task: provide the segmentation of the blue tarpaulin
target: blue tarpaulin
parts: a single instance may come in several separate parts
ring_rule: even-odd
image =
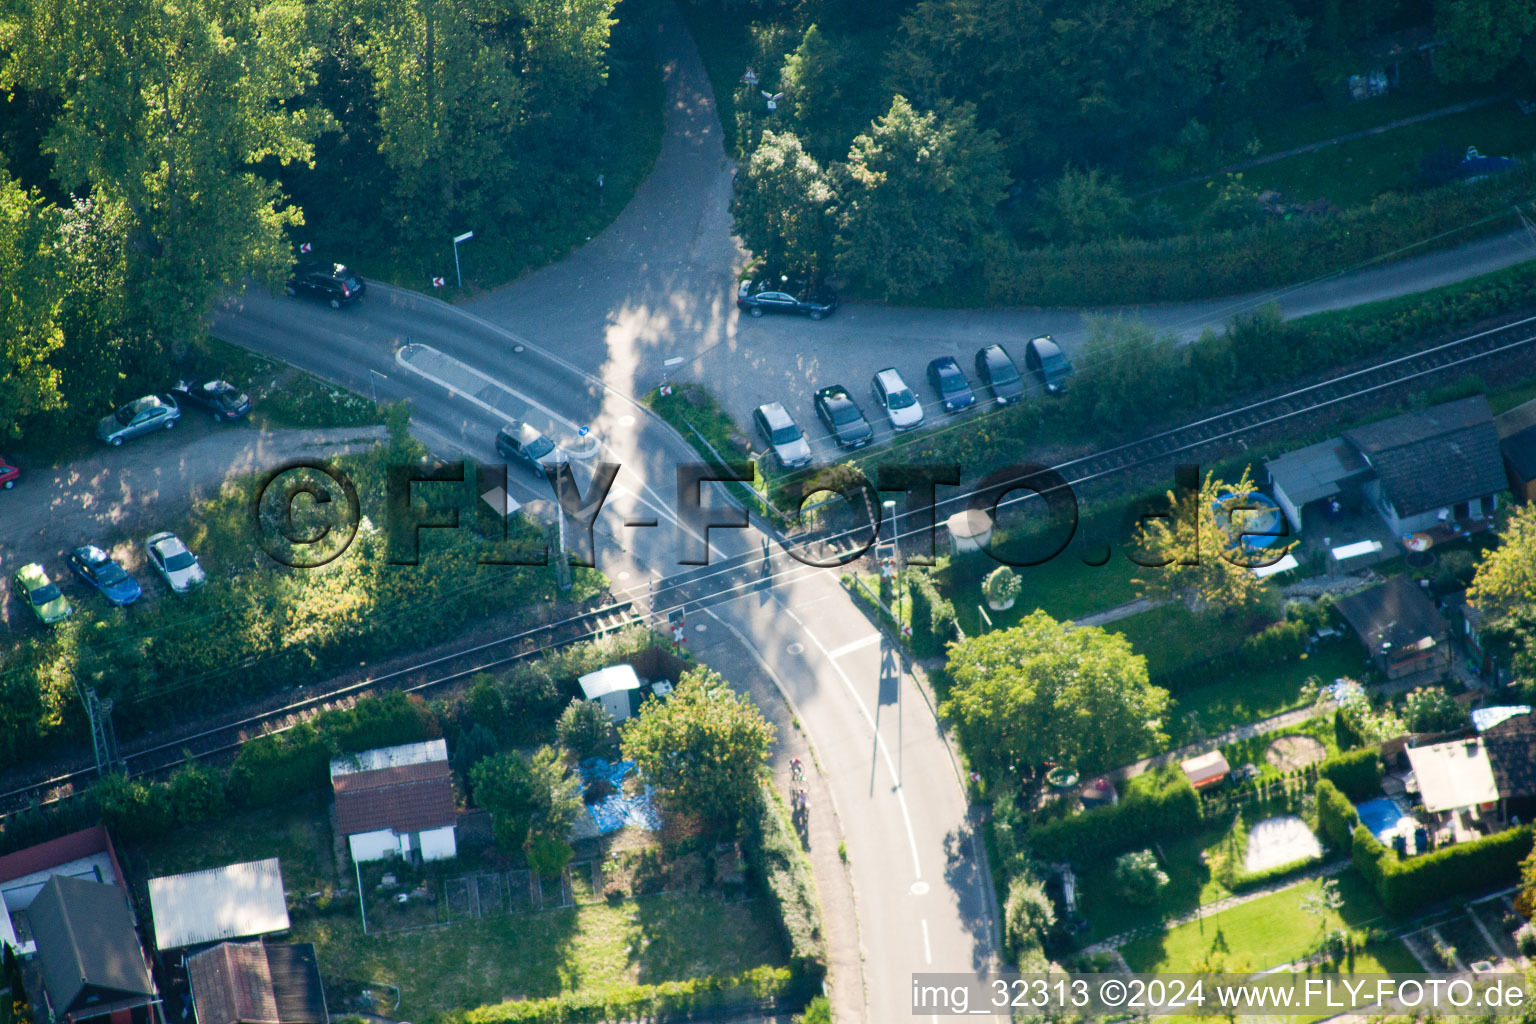
[[[600,835],[616,831],[630,824],[651,831],[658,831],[662,825],[660,815],[654,805],[654,788],[648,785],[638,794],[631,796],[623,792],[623,779],[636,768],[635,762],[629,760],[612,763],[600,758],[590,758],[578,765],[584,792],[597,781],[607,782],[617,791],[599,802],[587,806]]]

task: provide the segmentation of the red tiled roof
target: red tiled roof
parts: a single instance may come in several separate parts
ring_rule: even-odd
[[[334,776],[338,825],[343,836],[385,829],[403,833],[455,825],[456,815],[449,765],[445,761],[418,763]]]
[[[224,943],[207,951],[188,958],[186,966],[199,1024],[278,1024],[279,1017],[265,949],[258,943]]]
[[[0,857],[0,883],[25,876],[109,850],[106,828],[98,825],[33,846]]]

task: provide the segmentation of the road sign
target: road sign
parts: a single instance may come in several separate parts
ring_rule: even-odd
[[[453,240],[455,244],[463,242],[471,239],[475,236],[473,231],[469,231],[456,236],[455,236]]]
[[[445,279],[440,276],[433,276],[431,279],[432,286],[435,288],[439,288],[445,286]]]
[[[299,252],[302,254],[310,254],[313,250],[312,244],[308,242],[302,242],[299,247]]]
[[[901,628],[901,633],[904,638],[910,638],[912,635],[912,629],[910,625],[904,625]]]

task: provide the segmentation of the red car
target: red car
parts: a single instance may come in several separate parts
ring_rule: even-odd
[[[20,475],[19,469],[8,461],[5,456],[0,455],[0,488],[10,489],[14,487]]]

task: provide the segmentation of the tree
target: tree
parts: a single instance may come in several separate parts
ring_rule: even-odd
[[[1088,320],[1088,336],[1075,361],[1084,386],[1069,389],[1065,397],[1072,415],[1087,421],[1118,424],[1128,434],[1146,423],[1154,416],[1175,413],[1188,401],[1188,396],[1164,390],[1182,378],[1184,356],[1175,338],[1158,334],[1141,320],[1094,316]]]
[[[22,418],[62,407],[61,376],[50,358],[64,345],[60,317],[65,282],[55,248],[59,219],[57,212],[0,169],[0,278],[8,283],[0,293],[0,411],[0,426],[12,436],[18,435]]]
[[[620,730],[623,757],[635,761],[642,775],[656,787],[674,812],[695,815],[722,831],[734,831],[760,797],[760,784],[775,731],[748,697],[731,691],[716,672],[700,666],[684,673],[668,701],[647,700],[639,715],[625,722]]]
[[[468,798],[474,802],[474,789],[471,781],[473,768],[482,760],[495,754],[497,750],[497,742],[495,736],[478,723],[472,723],[460,732],[453,756],[454,767],[463,782]]]
[[[557,736],[560,743],[578,762],[608,749],[615,735],[614,723],[608,711],[598,702],[574,698],[560,716],[557,723]]]
[[[1011,961],[1017,965],[1042,951],[1046,936],[1056,921],[1054,906],[1042,882],[1027,871],[1022,871],[1010,881],[1004,909],[1004,920],[1006,951]]]
[[[518,0],[515,8],[522,21],[521,40],[529,106],[540,118],[558,121],[571,119],[573,109],[588,99],[608,77],[607,56],[616,0]]]
[[[1247,469],[1239,480],[1229,485],[1208,472],[1199,487],[1166,493],[1167,515],[1142,519],[1139,563],[1149,570],[1139,582],[1145,596],[1166,600],[1183,599],[1194,612],[1210,610],[1225,613],[1250,610],[1262,603],[1269,591],[1266,581],[1252,573],[1253,565],[1277,560],[1286,549],[1272,546],[1261,555],[1242,549],[1240,540],[1255,488]]]
[[[1435,73],[1445,82],[1489,82],[1520,58],[1524,42],[1536,28],[1536,0],[1439,0],[1435,5],[1435,21],[1438,34],[1449,42],[1442,53],[1436,54]]]
[[[833,209],[836,198],[828,178],[814,158],[804,152],[794,133],[765,130],[738,185],[732,208],[737,233],[771,270],[795,272],[818,278],[830,266],[834,224]]]
[[[1034,224],[1035,230],[1048,241],[1059,244],[1081,243],[1122,236],[1134,225],[1133,205],[1122,189],[1117,178],[1105,176],[1096,167],[1085,172],[1068,167],[1055,182],[1041,189],[1038,195],[1039,211]]]
[[[127,214],[128,299],[144,320],[153,358],[165,343],[197,335],[213,296],[251,276],[275,283],[291,264],[284,228],[300,219],[273,182],[255,170],[266,159],[283,164],[311,159],[310,139],[327,119],[299,102],[318,55],[307,30],[305,5],[288,0],[191,0],[170,4],[152,0],[18,0],[16,18],[0,24],[0,86],[53,95],[60,107],[44,144],[59,184],[123,206]]]
[[[1150,848],[1138,851],[1128,852],[1118,857],[1115,863],[1114,874],[1117,890],[1128,902],[1146,907],[1155,904],[1170,882],[1169,877],[1160,867],[1156,856]]]
[[[1144,657],[1134,654],[1125,637],[1096,627],[1077,627],[1036,611],[1012,628],[974,636],[950,647],[949,672],[955,683],[941,710],[958,724],[974,759],[996,778],[1012,777],[1039,780],[1048,762],[1068,765],[1087,776],[1132,760],[1138,752],[1165,739],[1157,723],[1168,706],[1169,692],[1149,684]]]
[[[530,759],[516,752],[497,754],[483,759],[469,771],[477,802],[491,812],[495,838],[503,850],[531,849],[530,844],[553,838],[563,841],[580,810],[579,786],[553,747],[540,747]]]
[[[837,268],[889,298],[949,281],[974,261],[977,241],[993,227],[995,205],[1002,200],[1007,181],[995,132],[977,128],[972,107],[957,105],[943,114],[919,111],[898,94],[885,114],[853,141],[847,161],[837,233]]]
[[[1467,709],[1458,703],[1442,686],[1418,687],[1407,696],[1404,711],[1404,720],[1409,731],[1416,733],[1436,733],[1452,731],[1470,725],[1471,719]]]
[[[1524,504],[1511,511],[1499,533],[1499,543],[1495,548],[1482,552],[1467,597],[1483,616],[1482,639],[1498,652],[1500,661],[1512,667],[1515,677],[1522,681],[1527,690],[1536,690],[1536,505]]]

